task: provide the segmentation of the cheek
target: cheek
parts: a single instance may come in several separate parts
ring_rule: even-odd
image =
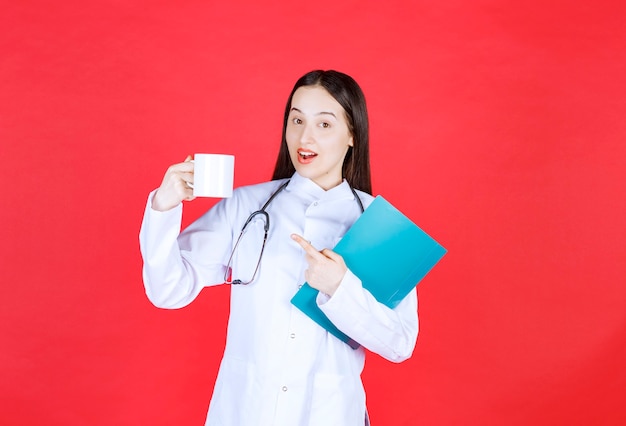
[[[350,137],[346,137],[342,136],[336,138],[333,143],[334,148],[337,153],[343,156],[345,156],[345,155],[352,144],[352,140]]]
[[[297,140],[297,134],[292,128],[288,127],[287,128],[285,132],[285,137],[287,144],[290,149],[294,145]]]

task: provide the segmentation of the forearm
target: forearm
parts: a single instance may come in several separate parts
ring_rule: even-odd
[[[182,216],[182,204],[166,212],[159,212],[151,209],[151,203],[154,192],[149,197],[143,219],[139,237],[141,253],[144,261],[142,273],[147,297],[156,306],[164,308],[178,308],[190,303],[199,291],[194,288],[192,276],[185,264],[177,239],[180,232]]]
[[[318,296],[318,304],[327,317],[343,332],[369,350],[393,362],[400,362],[409,358],[412,354],[418,334],[417,296],[415,290],[411,291],[407,297],[393,310],[380,303],[366,290],[362,287],[361,281],[349,270],[341,284],[333,296],[329,298],[322,295]]]

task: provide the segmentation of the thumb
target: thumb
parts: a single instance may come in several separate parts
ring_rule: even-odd
[[[343,262],[343,257],[337,253],[330,249],[326,248],[321,251],[323,255],[332,260],[339,263]]]

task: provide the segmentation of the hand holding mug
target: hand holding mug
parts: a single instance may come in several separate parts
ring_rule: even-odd
[[[152,209],[159,211],[164,211],[172,209],[184,200],[192,200],[195,198],[191,184],[193,184],[194,176],[194,163],[191,156],[187,156],[184,162],[172,165],[167,169],[162,182],[155,194],[152,201]]]
[[[232,196],[234,176],[234,156],[223,154],[195,154],[193,159],[189,155],[183,163],[175,164],[169,167],[159,188],[153,198],[152,208],[161,211],[166,211],[180,204],[183,200],[190,201],[197,197],[204,197],[227,198]]]

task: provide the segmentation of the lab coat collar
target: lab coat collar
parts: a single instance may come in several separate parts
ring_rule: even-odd
[[[341,184],[328,190],[325,190],[309,179],[302,176],[295,172],[286,188],[287,190],[307,194],[313,199],[318,200],[331,201],[343,199],[353,199],[354,196],[347,181],[344,179]]]

